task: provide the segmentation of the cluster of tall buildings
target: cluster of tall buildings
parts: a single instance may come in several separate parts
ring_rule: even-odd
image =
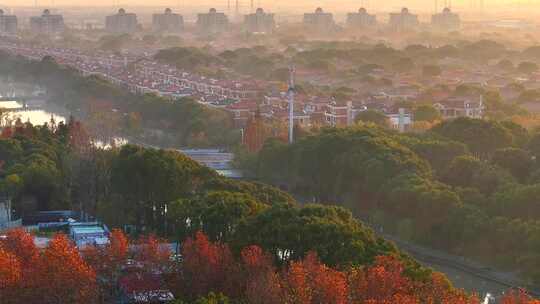
[[[226,31],[230,28],[230,22],[228,16],[222,12],[218,12],[214,7],[207,12],[198,14],[196,23],[197,31],[202,34],[216,34]],[[123,9],[119,9],[118,13],[105,17],[105,28],[107,32],[116,34],[133,33],[142,29],[136,14],[127,12]],[[245,15],[243,22],[243,30],[252,33],[271,33],[277,28],[274,14],[265,12],[262,8],[258,8],[255,12]],[[55,34],[65,30],[63,15],[53,14],[47,8],[40,16],[30,17],[30,28],[32,32],[42,34]],[[152,31],[162,33],[178,33],[184,30],[184,17],[168,8],[163,13],[153,14],[152,19]],[[317,32],[326,33],[334,31],[338,28],[332,13],[328,13],[319,7],[312,13],[305,13],[303,17],[303,23],[306,29]],[[388,24],[393,30],[400,31],[415,29],[420,25],[418,15],[411,13],[407,8],[403,8],[399,13],[390,13]],[[448,7],[441,12],[432,16],[431,23],[434,28],[444,30],[456,30],[460,28],[461,23],[459,15],[452,12]],[[377,25],[377,15],[368,13],[365,8],[361,8],[356,12],[347,13],[346,26],[350,28],[369,28]],[[18,27],[17,16],[7,14],[0,9],[0,34],[16,34]]]
[[[229,28],[229,20],[226,14],[222,12],[217,12],[216,8],[211,8],[208,13],[204,13],[198,14],[197,21],[197,28],[200,33],[209,34],[216,34],[225,31]]]
[[[65,28],[64,19],[62,15],[58,14],[52,14],[49,9],[45,9],[41,16],[35,16],[30,18],[30,27],[31,31],[35,33],[46,34],[52,34],[62,32],[66,29]]]
[[[133,33],[137,31],[138,27],[137,15],[133,13],[128,13],[122,8],[118,10],[117,14],[106,16],[105,23],[105,28],[107,32],[119,34],[128,33]]]
[[[420,23],[418,17],[418,15],[410,13],[408,8],[404,8],[398,13],[390,13],[389,25],[393,30],[400,31],[408,30],[416,28]]]
[[[332,14],[324,12],[322,8],[317,8],[314,13],[308,13],[304,14],[304,26],[311,30],[319,32],[329,32],[337,27]],[[408,8],[403,8],[399,13],[390,13],[388,24],[390,28],[396,31],[403,31],[412,30],[418,27],[420,23],[418,15],[411,13]],[[365,8],[360,8],[357,12],[347,13],[346,26],[349,28],[367,28],[376,26],[378,24],[376,14],[370,14]],[[436,14],[432,16],[432,26],[438,29],[445,30],[454,30],[459,29],[461,23],[459,15],[452,12],[449,8],[445,8],[442,13]]]
[[[184,20],[182,15],[175,13],[168,7],[162,14],[154,14],[152,18],[152,24],[154,32],[160,32],[175,33],[183,31],[184,27]]]
[[[304,15],[303,22],[306,27],[312,30],[319,32],[325,32],[332,31],[336,26],[334,19],[333,14],[324,12],[320,7],[316,9],[314,13],[305,13]]]
[[[445,9],[441,13],[433,15],[431,21],[433,26],[437,27],[438,29],[449,30],[457,30],[461,27],[461,22],[460,18],[458,14],[454,13],[448,8],[443,8]]]
[[[262,8],[258,8],[255,13],[246,15],[244,19],[244,24],[246,31],[253,33],[271,33],[275,30],[276,24],[274,18],[274,14],[266,13]]]
[[[64,20],[62,15],[53,14],[47,8],[40,16],[34,16],[30,18],[30,30],[35,33],[40,34],[51,34],[58,33],[64,31],[65,27]],[[13,15],[6,14],[3,10],[0,10],[0,34],[5,34],[12,35],[17,33],[18,29],[18,20],[17,16]]]
[[[16,34],[18,26],[18,24],[17,17],[13,15],[9,15],[4,13],[4,11],[0,9],[0,33],[11,34]]]
[[[366,27],[371,27],[376,25],[377,24],[377,20],[376,15],[372,14],[369,14],[365,8],[360,8],[358,12],[348,14],[346,24],[347,22],[347,27],[354,28],[361,27],[359,28]]]
[[[105,28],[107,32],[118,34],[130,34],[138,31],[141,27],[138,21],[136,13],[128,13],[122,8],[117,12],[119,13],[106,17]],[[153,14],[152,19],[152,31],[160,33],[180,33],[184,28],[184,20],[182,15],[173,12],[172,9],[168,8],[162,13],[158,14]]]

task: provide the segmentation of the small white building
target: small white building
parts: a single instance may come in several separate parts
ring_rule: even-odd
[[[104,226],[97,223],[80,223],[76,222],[70,224],[69,230],[69,234],[72,239],[76,244],[78,248],[82,248],[86,246],[101,246],[105,245],[109,243],[108,233]]]
[[[483,102],[483,98],[484,97],[480,96],[478,101],[476,101],[469,99],[451,98],[440,102],[433,105],[438,110],[441,115],[443,119],[449,119],[461,117],[476,118],[483,118],[485,110],[485,106]]]
[[[0,198],[0,231],[6,229],[8,229],[18,227],[22,225],[22,224],[21,220],[13,220],[12,215],[11,204],[11,200],[10,200],[6,198],[2,198],[1,200]]]
[[[391,128],[395,129],[402,133],[405,132],[410,129],[411,125],[412,125],[413,121],[411,114],[405,112],[405,109],[401,108],[400,108],[398,113],[391,114],[387,114],[386,117],[387,117],[390,124]]]

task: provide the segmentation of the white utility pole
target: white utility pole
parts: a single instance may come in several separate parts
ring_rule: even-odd
[[[291,145],[294,141],[294,108],[295,82],[294,78],[295,74],[295,69],[293,65],[292,64],[289,68],[289,86],[288,90],[289,106],[289,142]]]

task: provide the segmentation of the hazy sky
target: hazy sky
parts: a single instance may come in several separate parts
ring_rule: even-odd
[[[540,0],[253,0],[256,7],[260,6],[270,11],[281,13],[296,13],[314,10],[318,6],[322,7],[327,11],[342,13],[351,11],[363,6],[372,11],[384,12],[397,10],[405,6],[418,13],[433,13],[436,7],[439,12],[443,6],[451,4],[454,11],[463,13],[480,11],[485,12],[500,12],[510,14],[528,15],[533,18],[540,17]],[[38,7],[59,8],[63,6],[94,6],[125,7],[144,6],[159,7],[168,6],[181,11],[199,11],[211,7],[215,7],[219,10],[225,10],[228,1],[234,9],[234,0],[4,0],[0,0],[0,7],[33,6],[37,3]],[[251,0],[239,0],[241,12],[246,12],[249,8]]]
[[[169,6],[178,6],[183,2],[193,5],[198,5],[226,3],[227,0],[137,0],[37,0],[39,6],[64,5],[91,6],[101,5],[99,6],[113,5],[113,3],[118,2],[122,5]],[[255,3],[260,2],[269,4],[282,6],[294,3],[295,6],[311,6],[324,5],[329,7],[333,5],[343,6],[347,6],[351,5],[358,6],[362,3],[366,4],[383,3],[393,5],[404,5],[430,8],[434,6],[435,0],[292,0],[254,0]],[[453,5],[464,6],[470,6],[483,1],[485,6],[499,6],[504,4],[521,5],[525,6],[534,3],[540,6],[540,0],[453,0]],[[36,0],[0,0],[0,4],[12,6],[27,6],[34,5]],[[246,5],[251,0],[238,0]],[[438,0],[441,5],[445,0]]]

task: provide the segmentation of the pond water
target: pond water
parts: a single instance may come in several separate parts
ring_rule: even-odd
[[[0,109],[8,111],[6,117],[3,118],[2,125],[6,125],[19,119],[24,122],[30,121],[33,125],[42,125],[49,122],[53,119],[57,124],[61,122],[65,123],[67,114],[62,112],[60,109],[54,109],[54,107],[42,102],[38,105],[34,104],[30,105],[28,109],[23,109],[23,104],[17,101],[0,101]]]

